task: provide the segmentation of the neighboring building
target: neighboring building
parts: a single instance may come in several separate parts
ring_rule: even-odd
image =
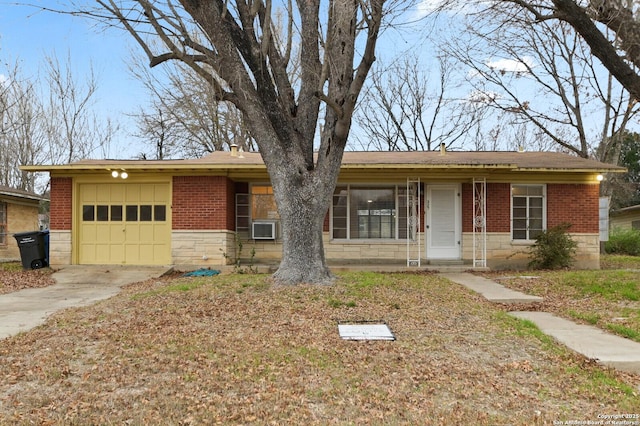
[[[578,243],[576,267],[599,268],[599,174],[625,171],[620,167],[558,153],[542,152],[444,152],[346,152],[332,203],[328,208],[324,229],[326,257],[329,263],[394,263],[411,265],[446,262],[501,268],[526,266],[528,259],[527,250],[541,231],[566,222],[571,223],[570,233]],[[259,153],[216,152],[199,159],[151,161],[125,160],[87,160],[60,166],[26,166],[24,170],[49,172],[51,176],[50,233],[51,264],[127,264],[222,265],[235,255],[236,235],[243,241],[243,257],[255,249],[255,262],[277,263],[281,255],[280,226],[266,168]]]
[[[23,232],[39,230],[39,206],[43,198],[36,194],[3,186],[0,186],[0,260],[16,260],[20,259],[20,252],[13,234]]]
[[[610,229],[618,228],[624,230],[628,230],[632,229],[636,230],[640,230],[640,205],[635,205],[629,207],[621,208],[610,213],[609,221]]]

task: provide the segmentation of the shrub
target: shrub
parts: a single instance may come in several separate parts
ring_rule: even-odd
[[[640,256],[640,230],[629,229],[625,230],[618,228],[614,228],[609,235],[609,241],[605,242],[605,251],[609,254],[617,254],[635,256]]]
[[[574,259],[577,243],[571,238],[567,232],[571,225],[565,223],[542,232],[536,239],[531,251],[532,259],[529,263],[529,268],[540,269],[558,269],[570,267]]]

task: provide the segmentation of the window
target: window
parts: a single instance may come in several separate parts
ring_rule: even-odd
[[[338,186],[334,192],[332,208],[332,238],[337,239],[405,239],[407,230],[406,188],[398,186],[374,187]]]
[[[277,209],[272,187],[265,185],[253,185],[251,188],[251,216],[253,220],[275,220],[279,219],[279,215]]]
[[[4,245],[7,244],[7,234],[8,230],[7,223],[7,204],[3,202],[0,202],[0,245]]]
[[[152,206],[150,205],[140,205],[140,221],[152,221]]]
[[[97,221],[108,221],[109,219],[109,206],[105,205],[98,205],[97,208],[96,215]]]
[[[545,185],[512,185],[512,240],[534,240],[546,227],[545,189]]]
[[[111,208],[111,221],[122,221],[123,216],[122,211],[123,213],[122,205],[112,205]]]
[[[166,221],[166,205],[82,205],[82,220],[86,222],[100,221],[101,222],[121,222],[123,219],[129,222],[146,222],[153,221],[162,222]]]

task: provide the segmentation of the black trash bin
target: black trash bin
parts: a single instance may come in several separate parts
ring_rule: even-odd
[[[22,265],[24,269],[38,269],[46,266],[45,241],[45,233],[40,231],[34,231],[30,232],[25,232],[14,234],[18,246],[20,250]]]

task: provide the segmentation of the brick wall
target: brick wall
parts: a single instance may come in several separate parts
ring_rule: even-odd
[[[235,192],[234,183],[228,178],[221,176],[175,176],[173,180],[173,191],[172,230],[203,230],[207,229],[218,230],[235,230]]]
[[[547,229],[567,222],[572,225],[569,229],[570,233],[599,233],[599,189],[598,185],[586,184],[549,184],[547,187]]]
[[[571,223],[570,233],[597,233],[599,228],[598,206],[599,202],[599,189],[597,185],[583,184],[547,184],[547,229],[565,222]],[[487,232],[510,232],[510,210],[511,196],[509,183],[489,183],[487,187]],[[462,210],[463,232],[473,232],[473,189],[471,184],[465,183],[462,190]]]
[[[67,177],[63,178],[57,177],[53,177],[51,180],[50,203],[50,230],[72,230],[72,210],[73,206],[72,193],[72,178]]]
[[[488,183],[486,190],[486,200],[487,232],[510,232],[510,204],[510,183]],[[472,184],[466,183],[462,185],[462,226],[463,232],[473,232],[473,188]]]

